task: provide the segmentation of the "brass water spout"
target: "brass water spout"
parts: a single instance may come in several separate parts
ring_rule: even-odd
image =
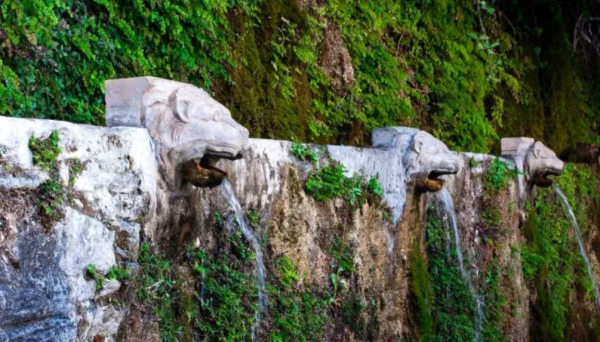
[[[224,179],[228,177],[228,173],[216,167],[209,161],[204,158],[201,160],[193,159],[185,163],[183,167],[183,179],[198,187],[205,187],[212,188],[221,184]]]

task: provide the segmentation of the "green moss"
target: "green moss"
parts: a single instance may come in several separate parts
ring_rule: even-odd
[[[428,342],[432,341],[433,326],[432,309],[433,304],[431,282],[430,276],[428,270],[428,266],[421,249],[419,241],[416,241],[410,255],[410,270],[409,274],[410,280],[410,304],[416,324],[416,329],[413,340],[415,341]]]
[[[374,297],[372,298],[366,303],[360,296],[354,293],[349,293],[343,297],[341,307],[343,320],[345,325],[348,326],[353,333],[355,338],[368,341],[372,341],[376,340],[378,327],[376,314],[377,308]]]
[[[494,208],[490,207],[485,209],[482,213],[482,217],[483,221],[486,225],[498,228],[503,224],[504,218],[501,211],[497,208]]]
[[[506,319],[505,315],[505,311],[507,303],[505,294],[502,291],[500,284],[502,276],[500,268],[497,259],[492,259],[490,263],[486,266],[485,278],[480,290],[483,295],[483,299],[485,304],[484,310],[485,314],[485,319],[483,323],[482,332],[483,340],[492,342],[505,340],[502,331],[503,326]]]

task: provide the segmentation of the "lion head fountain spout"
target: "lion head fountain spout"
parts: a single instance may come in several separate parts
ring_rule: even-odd
[[[435,192],[441,190],[446,183],[438,177],[450,174],[456,174],[460,168],[460,159],[457,153],[450,151],[445,144],[428,133],[414,128],[402,127],[388,127],[384,128],[373,130],[372,142],[374,148],[398,149],[403,156],[403,163],[405,170],[407,181],[412,182],[418,190],[430,192]]]
[[[527,186],[530,190],[533,186],[548,187],[552,185],[553,181],[552,177],[561,175],[564,167],[564,162],[559,159],[554,152],[542,143],[531,138],[520,137],[522,138],[502,138],[501,143],[502,155],[514,159],[520,171],[524,173]]]
[[[108,126],[130,126],[147,128],[157,147],[157,155],[163,176],[169,185],[175,186],[178,179],[188,180],[192,185],[213,187],[220,184],[227,174],[213,165],[219,158],[232,159],[241,158],[240,152],[247,142],[249,135],[248,130],[233,120],[228,109],[212,98],[203,90],[192,85],[153,77],[138,77],[133,78],[110,80],[105,83],[106,97],[106,120]]]

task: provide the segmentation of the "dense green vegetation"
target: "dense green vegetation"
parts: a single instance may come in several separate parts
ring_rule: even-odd
[[[192,336],[198,336],[204,341],[249,341],[253,333],[258,341],[282,342],[287,341],[320,341],[332,325],[341,322],[349,327],[357,337],[370,340],[376,335],[377,327],[375,316],[377,307],[374,301],[367,303],[361,297],[356,286],[350,283],[356,270],[354,263],[354,250],[342,236],[336,237],[328,250],[332,260],[328,284],[309,284],[289,256],[280,255],[267,259],[267,306],[257,327],[256,320],[258,301],[256,278],[254,271],[254,256],[248,244],[239,232],[228,232],[219,214],[216,219],[216,227],[224,239],[222,243],[210,249],[192,247],[187,254],[186,262],[179,264],[158,253],[152,251],[148,243],[143,243],[140,252],[140,274],[132,280],[137,289],[139,300],[149,306],[158,319],[162,341],[190,340]],[[106,275],[99,272],[94,265],[88,265],[87,274],[95,280],[99,290],[107,279],[124,279],[121,268],[111,268]],[[257,214],[249,211],[248,221],[258,225]],[[181,271],[189,267],[192,274]]]
[[[573,229],[560,203],[551,189],[538,189],[538,195],[528,211],[529,216],[525,232],[528,242],[522,250],[524,275],[531,283],[539,298],[534,304],[534,314],[536,333],[545,341],[562,341],[571,334],[574,299],[577,291],[582,291],[585,295],[585,302],[594,304],[595,296],[583,260],[579,253]],[[589,167],[567,164],[563,174],[557,182],[572,206],[583,234],[587,231],[590,222],[588,206],[598,200],[598,196],[595,192],[598,180],[594,179]]]
[[[48,118],[96,124],[103,124],[103,81],[114,78],[150,75],[189,82],[211,91],[255,137],[279,138],[366,145],[371,128],[389,125],[406,125],[424,128],[457,149],[485,152],[496,146],[500,136],[527,135],[549,143],[558,152],[568,152],[577,142],[598,140],[599,96],[595,64],[598,57],[583,45],[573,54],[575,23],[586,24],[598,9],[593,0],[578,0],[571,4],[554,0],[538,0],[529,4],[513,0],[481,1],[455,0],[391,0],[371,2],[332,0],[318,3],[307,1],[218,0],[205,2],[140,0],[133,3],[120,0],[48,1],[9,0],[0,4],[0,115]]]
[[[505,189],[508,185],[511,179],[515,179],[517,177],[518,171],[517,169],[511,169],[509,164],[508,164],[497,157],[491,161],[490,166],[484,176],[484,187],[488,195],[496,195]]]
[[[452,233],[437,214],[435,207],[428,207],[425,227],[426,231],[426,242],[427,262],[424,261],[420,248],[417,244],[411,254],[412,267],[411,272],[411,305],[416,309],[415,316],[417,331],[414,341],[472,341],[475,333],[474,320],[475,301],[467,285],[461,274],[458,261],[456,248],[453,244]]]
[[[319,201],[324,201],[336,198],[343,198],[349,201],[350,204],[361,204],[370,196],[380,200],[384,194],[382,186],[377,177],[371,177],[367,180],[362,174],[355,174],[351,177],[345,176],[346,170],[344,165],[329,158],[324,158],[328,165],[320,167],[318,162],[321,154],[313,150],[305,144],[293,142],[291,148],[291,153],[299,159],[312,162],[316,168],[310,172],[305,184],[306,193]]]

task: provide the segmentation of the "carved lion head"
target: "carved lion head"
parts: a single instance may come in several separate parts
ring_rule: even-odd
[[[553,183],[552,177],[560,175],[564,167],[564,162],[559,159],[554,152],[542,143],[531,138],[521,137],[517,138],[504,138],[501,140],[502,156],[513,158],[519,168],[525,175],[529,189],[533,186],[548,187]]]
[[[564,167],[564,162],[558,158],[554,152],[539,141],[536,142],[529,148],[525,157],[525,171],[529,179],[534,185],[542,187],[549,187],[553,182],[552,177],[561,175]]]
[[[403,156],[403,163],[406,173],[407,179],[415,184],[418,189],[425,191],[438,191],[444,186],[445,182],[438,177],[448,174],[454,174],[458,172],[460,168],[460,160],[458,154],[449,150],[445,144],[428,133],[414,128],[402,127],[388,127],[373,131],[373,146],[379,148],[397,148]]]
[[[233,120],[230,111],[224,106],[215,100],[205,91],[192,85],[153,77],[141,77],[136,78],[106,81],[107,123],[110,127],[120,125],[146,127],[157,146],[159,160],[163,174],[168,181],[172,180],[177,169],[189,161],[206,157],[235,159],[248,140],[249,134],[248,130]]]

